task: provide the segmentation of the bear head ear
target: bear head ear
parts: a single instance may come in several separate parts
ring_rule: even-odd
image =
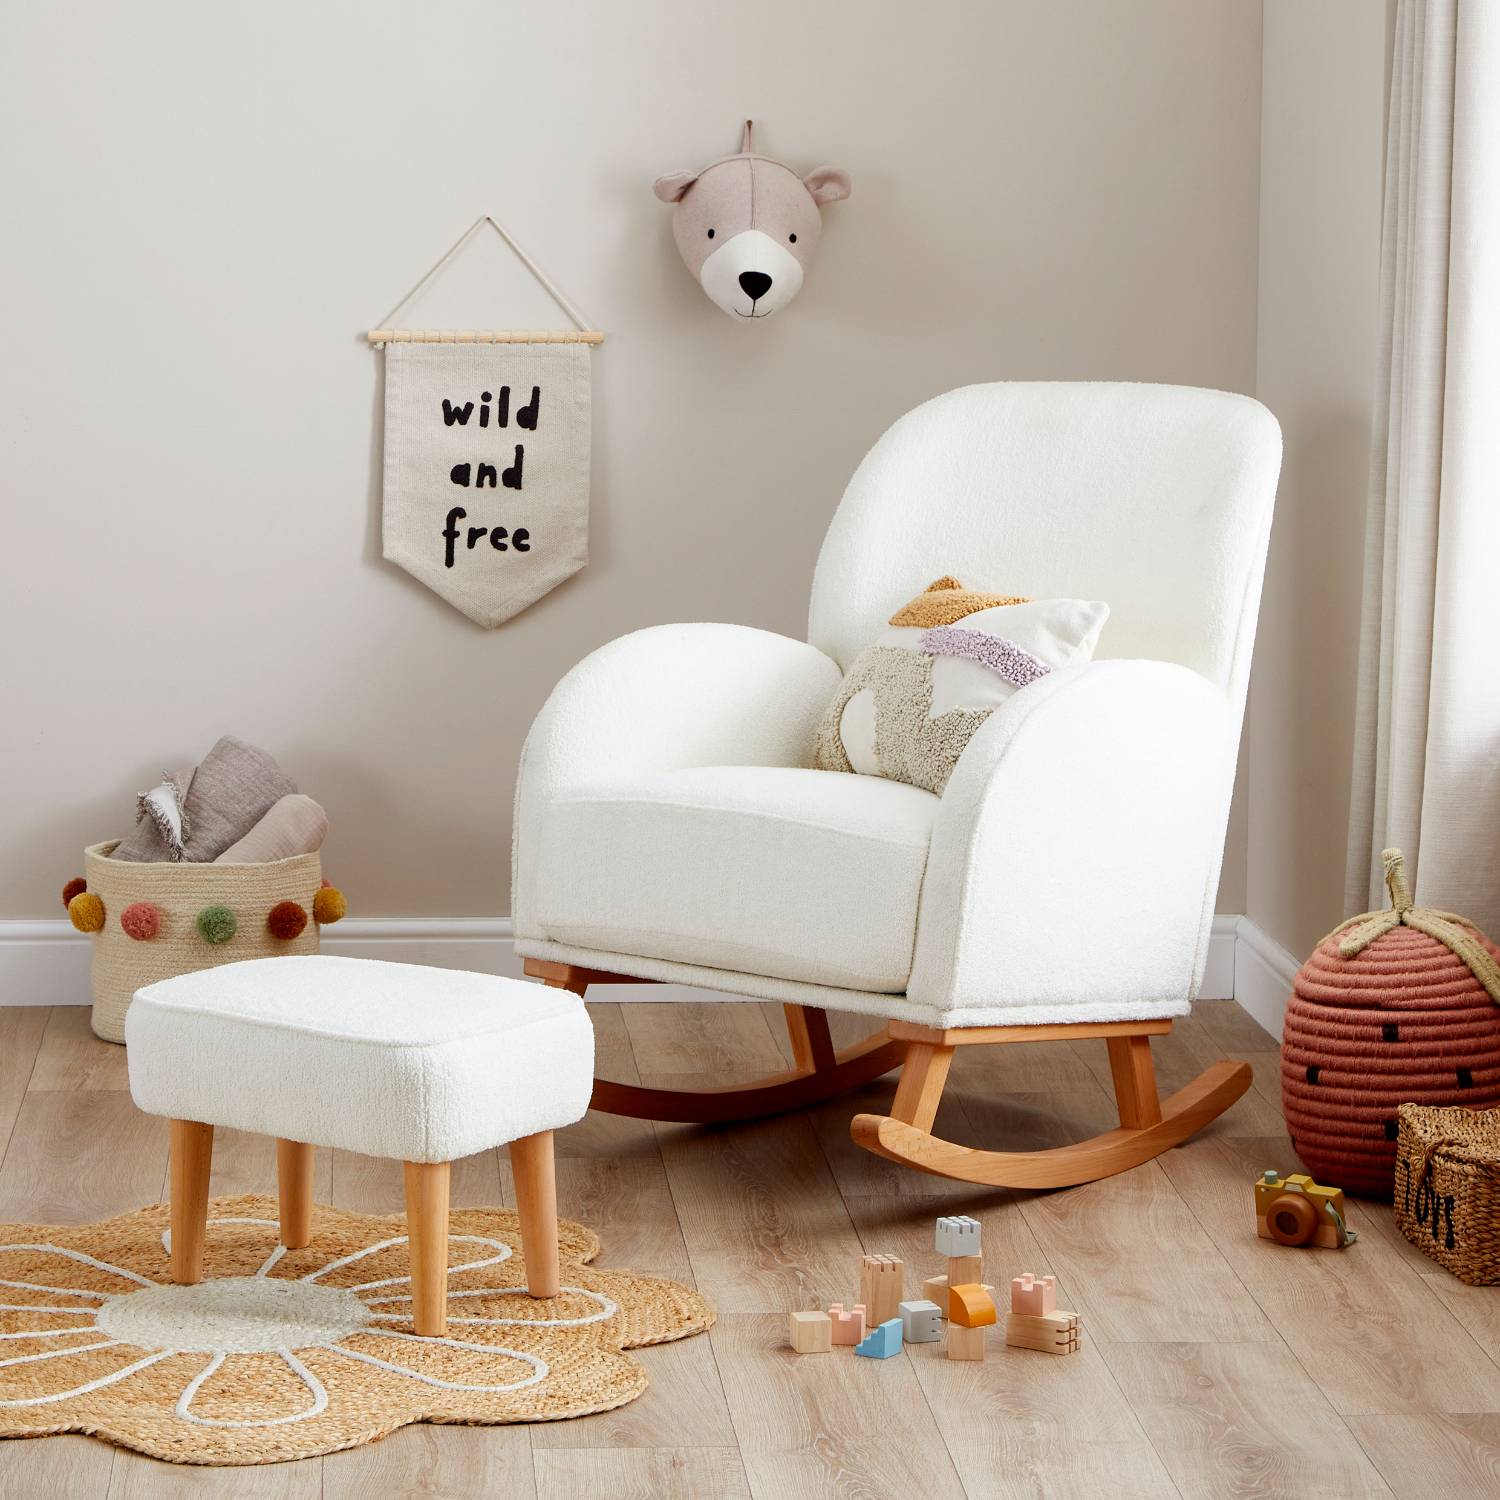
[[[699,172],[679,171],[666,174],[656,179],[653,189],[657,198],[664,202],[671,203],[678,202],[698,178]]]
[[[842,169],[828,166],[821,166],[815,168],[803,178],[803,183],[816,203],[820,205],[847,198],[851,191],[851,181],[848,173]]]

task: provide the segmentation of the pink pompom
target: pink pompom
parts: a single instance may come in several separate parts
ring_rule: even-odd
[[[161,926],[161,913],[156,906],[148,902],[136,902],[126,907],[120,916],[120,925],[128,936],[139,941],[150,940],[159,934]]]

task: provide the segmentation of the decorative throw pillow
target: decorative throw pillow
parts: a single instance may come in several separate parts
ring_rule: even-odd
[[[889,628],[853,662],[818,729],[813,764],[819,769],[878,775],[942,793],[965,746],[992,711],[1026,686],[1054,670],[1090,660],[1109,611],[1104,603],[1070,599],[1033,600],[968,590],[955,579],[945,576],[892,615]]]

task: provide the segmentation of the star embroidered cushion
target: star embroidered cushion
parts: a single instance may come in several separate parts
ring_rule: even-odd
[[[1104,603],[1073,599],[1034,600],[965,588],[956,578],[944,577],[897,611],[875,643],[855,659],[821,721],[813,750],[815,768],[886,777],[941,794],[965,746],[996,708],[1050,672],[1090,660],[1109,611]]]

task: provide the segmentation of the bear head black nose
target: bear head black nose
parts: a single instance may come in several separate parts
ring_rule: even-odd
[[[758,300],[768,292],[772,285],[772,277],[762,272],[745,272],[738,275],[738,282],[744,292],[754,301]]]

